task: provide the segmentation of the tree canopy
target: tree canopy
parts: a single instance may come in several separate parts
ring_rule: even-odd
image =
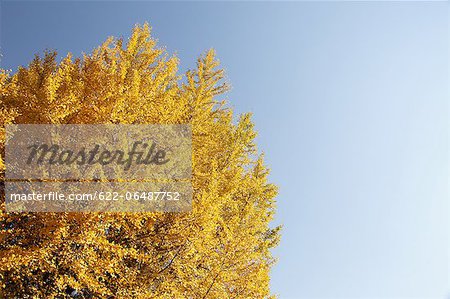
[[[250,114],[243,114],[233,121],[233,112],[219,97],[229,89],[223,81],[224,73],[211,49],[198,59],[196,68],[180,76],[178,69],[178,59],[159,47],[151,35],[149,25],[134,27],[131,37],[127,40],[110,38],[91,53],[75,59],[70,53],[58,62],[57,52],[47,51],[42,57],[38,56],[26,67],[21,67],[14,73],[0,69],[0,179],[4,183],[5,169],[4,163],[5,123],[52,124],[191,124],[193,135],[192,181],[194,192],[192,212],[186,213],[5,213],[3,189],[0,211],[0,298],[267,298],[271,296],[269,287],[270,269],[274,261],[270,251],[278,243],[280,227],[270,228],[275,209],[276,186],[268,182],[268,170],[257,150],[254,139],[256,135]]]

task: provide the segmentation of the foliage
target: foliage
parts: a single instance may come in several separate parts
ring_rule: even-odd
[[[166,124],[191,123],[193,131],[193,173],[194,201],[191,213],[5,213],[3,190],[0,214],[0,298],[269,298],[269,270],[274,261],[269,250],[277,244],[279,227],[272,230],[269,226],[275,207],[276,187],[267,182],[268,171],[254,144],[255,132],[249,114],[241,115],[237,123],[233,122],[233,113],[217,97],[228,90],[227,84],[222,83],[224,75],[212,49],[199,58],[196,69],[186,73],[185,77],[178,75],[178,59],[167,54],[164,49],[158,48],[148,26],[136,26],[128,41],[110,38],[91,53],[75,59],[69,54],[58,64],[56,52],[46,52],[43,57],[36,56],[28,67],[20,67],[15,74],[0,70],[0,101],[1,106],[0,153],[4,152],[5,137],[4,123],[52,123],[57,124],[112,123],[131,124],[162,123]],[[0,156],[1,180],[4,181],[4,163]]]

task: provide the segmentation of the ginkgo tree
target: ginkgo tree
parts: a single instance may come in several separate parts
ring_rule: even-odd
[[[55,52],[47,52],[41,57],[37,56],[27,67],[21,67],[14,73],[0,69],[0,176],[1,181],[0,234],[0,298],[267,298],[272,296],[269,287],[270,269],[274,262],[270,249],[277,245],[280,228],[269,226],[275,211],[276,186],[268,182],[268,172],[254,142],[256,134],[250,115],[245,114],[234,120],[233,113],[219,97],[229,88],[223,81],[224,75],[212,49],[199,58],[196,69],[189,71],[183,76],[178,73],[178,59],[157,46],[151,35],[149,25],[135,27],[129,40],[110,38],[91,53],[75,59],[70,53],[59,62]],[[193,132],[192,183],[194,190],[192,212],[181,213],[6,213],[4,199],[5,167],[4,163],[5,127],[7,123],[30,124],[190,124]]]

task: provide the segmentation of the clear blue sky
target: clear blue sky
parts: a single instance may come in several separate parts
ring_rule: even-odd
[[[1,37],[2,67],[15,70],[18,65],[27,64],[35,53],[47,48],[57,49],[60,53],[89,51],[109,36],[128,36],[133,25],[147,21],[152,25],[154,34],[170,53],[178,53],[184,69],[194,67],[197,56],[210,47],[215,48],[233,86],[228,99],[237,112],[252,111],[259,133],[258,142],[272,170],[271,180],[280,186],[276,222],[285,225],[281,245],[275,252],[279,261],[272,274],[272,290],[283,298],[403,298],[444,299],[448,291],[448,235],[449,231],[448,180],[448,109],[449,11],[447,2],[352,2],[288,3],[266,2],[229,3],[83,2],[2,2],[1,7]]]

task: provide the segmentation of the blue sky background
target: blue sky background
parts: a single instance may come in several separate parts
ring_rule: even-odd
[[[148,21],[160,43],[171,53],[177,53],[181,60],[181,69],[194,68],[197,56],[213,46],[234,88],[228,95],[229,103],[238,113],[250,111],[254,113],[260,149],[266,153],[267,164],[272,168],[271,180],[280,186],[276,223],[284,224],[282,243],[275,253],[279,260],[272,273],[272,290],[283,298],[403,298],[444,299],[449,289],[448,264],[448,166],[448,111],[449,11],[447,2],[296,2],[170,3],[148,2],[1,2],[1,68],[16,70],[17,66],[27,64],[36,52],[52,47],[62,54],[88,52],[111,35],[128,37],[134,24]]]

